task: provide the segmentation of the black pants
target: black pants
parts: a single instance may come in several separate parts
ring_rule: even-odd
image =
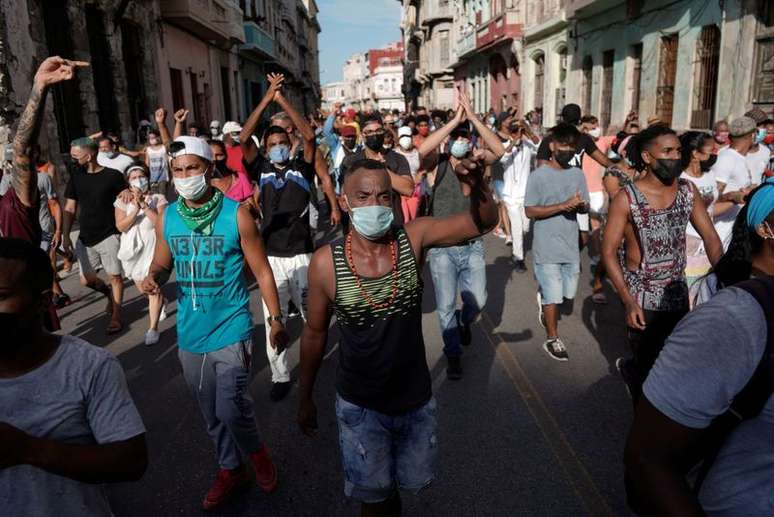
[[[670,336],[677,324],[685,315],[688,311],[660,311],[644,310],[646,325],[644,330],[628,328],[627,336],[632,353],[632,358],[626,361],[622,369],[622,373],[631,393],[635,406],[640,397],[644,383],[659,354],[664,346],[666,339]]]

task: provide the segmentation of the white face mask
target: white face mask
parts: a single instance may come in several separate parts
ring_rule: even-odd
[[[185,199],[194,201],[200,198],[205,193],[207,186],[205,174],[183,178],[174,178],[174,185],[179,195]]]
[[[597,139],[601,137],[601,128],[597,127],[596,128],[589,130],[588,133],[590,137]]]
[[[142,177],[134,179],[129,182],[130,186],[144,192],[147,190],[149,184],[147,178]]]
[[[399,146],[405,150],[409,150],[411,148],[412,144],[412,138],[409,136],[403,136],[399,138]]]

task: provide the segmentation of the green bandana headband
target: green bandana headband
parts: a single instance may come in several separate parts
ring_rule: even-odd
[[[214,189],[214,194],[210,200],[202,206],[197,208],[192,208],[187,206],[182,197],[177,204],[177,211],[183,221],[190,230],[201,233],[208,236],[212,233],[213,224],[220,211],[224,197],[223,193],[219,189]]]

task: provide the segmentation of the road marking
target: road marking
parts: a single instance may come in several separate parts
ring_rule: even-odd
[[[334,344],[334,345],[325,355],[323,359],[323,361],[327,360],[338,348],[339,346],[339,342],[338,342]]]
[[[172,345],[157,357],[154,361],[154,363],[157,363],[164,359],[167,355],[177,348],[178,344],[173,344],[175,345]]]
[[[519,362],[500,334],[496,332],[493,323],[486,313],[482,311],[479,324],[501,363],[549,446],[588,515],[616,515],[613,511],[565,436],[555,419],[530,381]]]

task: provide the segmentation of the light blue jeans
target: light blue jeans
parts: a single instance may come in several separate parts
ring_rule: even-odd
[[[434,286],[437,309],[444,345],[444,352],[447,357],[459,357],[462,353],[459,326],[471,324],[477,317],[485,305],[487,297],[486,282],[486,267],[483,241],[478,239],[464,245],[442,248],[434,248],[427,252]],[[457,310],[457,295],[459,291],[462,301],[462,310]]]

